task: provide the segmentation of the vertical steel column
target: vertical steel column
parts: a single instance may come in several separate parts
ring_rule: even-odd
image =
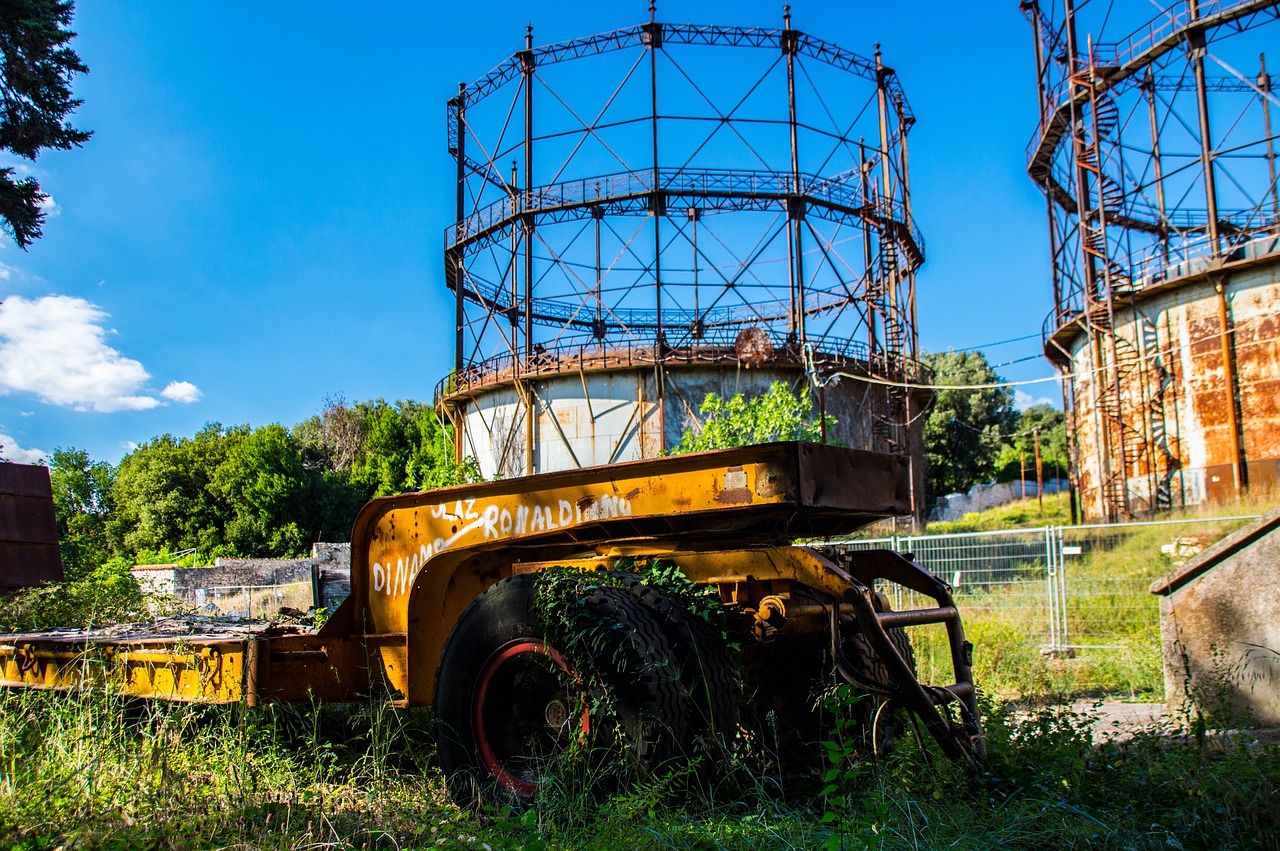
[[[665,344],[662,291],[662,256],[661,219],[666,213],[666,200],[660,185],[660,171],[656,51],[662,47],[664,26],[656,21],[656,3],[651,0],[649,6],[650,20],[644,29],[649,55],[651,93],[651,156],[652,160],[651,181],[651,212],[654,229],[655,333],[654,379],[658,413],[658,443],[663,452],[666,448],[665,395],[665,373],[664,366]]]
[[[532,251],[534,228],[533,214],[526,210],[532,204],[533,190],[533,90],[535,63],[533,52],[533,29],[530,24],[526,27],[525,50],[521,58],[524,87],[524,195],[522,206],[526,211],[523,220],[524,248],[523,264],[524,290],[524,332],[525,340],[524,351],[526,363],[530,362],[533,350],[532,315],[533,293],[533,258]]]
[[[656,4],[652,1],[649,6],[650,22],[645,28],[650,63],[651,101],[650,119],[651,129],[651,212],[654,229],[654,269],[656,320],[656,345],[660,349],[664,336],[662,309],[662,283],[661,260],[662,248],[660,222],[665,206],[659,183],[660,175],[657,80],[656,75],[656,51],[662,47],[663,27],[656,22]]]
[[[691,224],[692,266],[694,305],[694,326],[691,330],[692,338],[699,341],[703,336],[702,327],[703,323],[700,308],[699,273],[698,264],[698,223],[700,219],[700,210],[696,207],[688,207],[686,214]]]
[[[1257,82],[1261,95],[1260,99],[1263,113],[1264,133],[1266,140],[1266,158],[1268,165],[1269,182],[1272,197],[1273,223],[1275,227],[1280,228],[1280,188],[1277,184],[1276,157],[1272,130],[1270,106],[1271,80],[1267,72],[1265,64],[1265,54],[1260,54],[1259,60],[1260,66]]]
[[[892,216],[893,184],[889,161],[888,117],[886,84],[886,70],[883,65],[880,45],[876,42],[874,54],[876,72],[881,176],[881,200],[886,208],[879,213],[886,217]],[[892,244],[892,237],[887,226],[882,226],[880,230],[882,260],[892,259],[892,267],[887,270],[887,306],[886,349],[898,354],[900,341],[895,331],[900,329],[900,317],[898,309],[898,273],[896,251],[890,252],[885,247]]]
[[[604,214],[602,207],[598,204],[592,207],[592,216],[594,224],[595,280],[595,295],[596,301],[595,322],[593,328],[594,337],[598,340],[602,340],[605,336],[602,302],[602,268],[601,245],[601,226]]]
[[[1140,87],[1145,93],[1148,107],[1150,134],[1152,142],[1153,179],[1156,191],[1157,213],[1161,229],[1162,258],[1167,269],[1169,254],[1169,230],[1167,222],[1162,158],[1160,140],[1160,130],[1155,92],[1155,77],[1149,66]]]
[[[455,143],[456,173],[456,209],[454,243],[459,241],[459,231],[466,216],[466,172],[465,147],[466,125],[466,84],[459,81],[457,97],[455,101],[456,119],[455,123],[457,136]],[[460,376],[464,365],[464,330],[465,320],[464,297],[464,271],[463,252],[458,252],[452,258],[446,252],[446,261],[453,260],[456,264],[454,271],[455,279],[455,357],[454,368],[455,376]]]
[[[533,27],[527,24],[524,51],[521,58],[524,92],[524,190],[522,204],[523,241],[524,317],[524,359],[526,371],[530,371],[533,355],[532,307],[533,303],[533,258],[534,218],[529,209],[532,205],[533,191],[533,90],[535,63],[533,52]],[[536,472],[536,395],[532,384],[526,379],[524,396],[526,411],[525,416],[526,474],[531,475]],[[516,294],[513,287],[513,302]]]
[[[1223,382],[1228,402],[1227,406],[1230,441],[1230,455],[1235,492],[1238,497],[1247,487],[1247,466],[1241,455],[1242,442],[1239,412],[1239,398],[1234,360],[1234,343],[1229,315],[1229,308],[1223,282],[1220,278],[1214,281],[1220,325],[1220,348],[1223,367]]]
[[[1212,256],[1217,257],[1221,255],[1215,173],[1204,63],[1206,49],[1206,37],[1203,29],[1190,29],[1187,33],[1187,40],[1194,73],[1201,151],[1202,168],[1204,173],[1207,216],[1206,228]],[[1199,0],[1188,0],[1189,13],[1193,28],[1199,18]]]
[[[868,330],[868,360],[874,358],[878,347],[876,327],[877,293],[874,279],[873,254],[871,227],[871,199],[869,185],[870,166],[866,157],[866,148],[864,139],[860,136],[859,143],[861,193],[861,203],[864,213],[862,224],[864,265],[866,278],[864,289],[866,300],[866,315]]]
[[[1085,247],[1090,205],[1090,181],[1084,163],[1087,146],[1085,136],[1085,123],[1080,113],[1080,103],[1085,85],[1079,81],[1080,68],[1074,4],[1074,0],[1064,0],[1065,26],[1067,45],[1067,71],[1069,82],[1067,93],[1070,105],[1070,121],[1075,169],[1077,215],[1078,219],[1078,237],[1084,276],[1086,302],[1097,300],[1100,294],[1098,285],[1097,260]]]
[[[788,119],[791,169],[789,195],[787,206],[789,241],[788,251],[792,261],[790,270],[792,306],[792,325],[802,352],[806,343],[805,322],[804,267],[803,259],[802,226],[804,211],[800,183],[794,61],[800,34],[791,28],[790,5],[784,5],[784,28],[781,38],[781,48],[786,60],[788,107]]]
[[[904,222],[909,235],[912,227],[913,221],[910,199],[910,191],[907,134],[908,128],[902,124],[902,116],[899,112],[898,117],[901,133],[900,137],[902,182],[904,208]],[[909,267],[907,273],[907,319],[909,326],[909,355],[914,361],[918,356],[918,340],[916,310],[916,277],[914,268]]]

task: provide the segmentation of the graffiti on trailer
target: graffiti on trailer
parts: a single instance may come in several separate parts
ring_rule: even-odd
[[[455,501],[452,512],[448,503],[437,504],[430,507],[431,518],[458,524],[448,538],[439,537],[410,555],[397,557],[393,566],[390,559],[372,564],[373,592],[393,596],[406,594],[418,572],[430,559],[454,546],[461,540],[479,531],[485,541],[503,539],[541,533],[593,521],[632,516],[631,501],[627,496],[604,494],[597,497],[573,502],[564,499],[515,505],[514,509],[496,504],[479,504],[473,499]]]

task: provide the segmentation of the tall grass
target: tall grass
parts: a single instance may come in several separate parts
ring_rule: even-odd
[[[1126,742],[1095,743],[1088,718],[1052,709],[1020,717],[988,703],[984,707],[990,754],[989,770],[974,778],[921,746],[908,729],[894,754],[878,763],[841,753],[840,793],[819,794],[815,778],[785,783],[744,762],[719,784],[690,794],[684,777],[660,777],[607,801],[559,786],[525,812],[462,813],[448,804],[433,764],[424,716],[369,704],[347,707],[210,707],[137,703],[103,693],[0,692],[0,847],[14,848],[98,847],[324,849],[365,848],[709,848],[1277,848],[1280,813],[1280,748],[1200,737],[1170,738],[1149,730]]]

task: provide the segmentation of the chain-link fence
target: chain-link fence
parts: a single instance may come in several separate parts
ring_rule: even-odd
[[[1156,690],[1161,680],[1158,599],[1148,592],[1151,582],[1256,515],[935,535],[914,535],[847,541],[851,550],[891,549],[910,554],[914,560],[951,584],[968,631],[978,646],[979,657],[1000,657],[1005,669],[993,667],[990,673],[1002,681],[1016,665],[1027,667],[1037,654],[1043,662],[1035,676],[1054,677],[1059,685],[1102,689]],[[898,585],[884,588],[895,609],[934,605]],[[913,635],[922,652],[928,640]]]

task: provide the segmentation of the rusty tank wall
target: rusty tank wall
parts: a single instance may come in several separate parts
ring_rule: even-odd
[[[765,393],[774,381],[782,381],[798,393],[806,381],[800,365],[774,364],[748,368],[731,364],[703,364],[657,370],[652,367],[554,373],[520,381],[500,381],[450,398],[462,456],[475,456],[485,478],[508,477],[655,458],[677,446],[686,430],[701,425],[699,410],[708,392],[727,399],[740,392],[749,398]],[[918,417],[909,429],[899,427],[921,410],[928,399],[912,398],[909,415],[889,399],[884,387],[844,377],[812,395],[835,421],[827,440],[847,447],[904,454],[912,459],[913,492],[921,504],[924,484],[921,421]],[[893,443],[905,433],[906,447]]]
[[[1101,483],[1121,453],[1108,445],[1120,439],[1103,414],[1108,387],[1118,380],[1125,433],[1123,478],[1131,514],[1145,514],[1158,509],[1230,501],[1240,492],[1263,493],[1275,492],[1280,475],[1280,253],[1254,262],[1205,267],[1116,300],[1113,347],[1104,335],[1086,333],[1076,324],[1059,329],[1049,342],[1046,353],[1071,373],[1069,412],[1073,429],[1078,504],[1085,519],[1106,520],[1109,514]]]

